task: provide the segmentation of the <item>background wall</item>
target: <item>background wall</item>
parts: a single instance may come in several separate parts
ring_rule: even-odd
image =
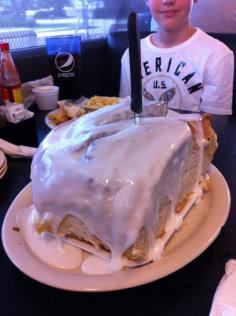
[[[194,3],[193,9],[191,15],[191,23],[195,26],[197,26],[207,32],[222,33],[236,33],[236,0],[199,0],[195,5]]]
[[[236,33],[236,0],[198,0],[198,2],[194,4],[191,14],[191,24],[200,28],[206,32],[217,33]],[[155,31],[158,28],[154,20],[152,20],[151,25],[151,30]]]

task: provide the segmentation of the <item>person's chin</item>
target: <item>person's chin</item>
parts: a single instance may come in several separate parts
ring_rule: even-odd
[[[171,32],[176,30],[177,28],[177,27],[176,23],[173,23],[173,21],[165,21],[165,22],[161,24],[161,28],[165,30],[166,31],[167,31]]]

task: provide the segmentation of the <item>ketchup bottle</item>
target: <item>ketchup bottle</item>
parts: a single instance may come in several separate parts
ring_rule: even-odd
[[[22,104],[23,102],[23,98],[21,86],[21,82],[20,77],[13,60],[9,50],[9,44],[7,43],[0,43],[0,81],[1,97],[4,102],[8,101]]]

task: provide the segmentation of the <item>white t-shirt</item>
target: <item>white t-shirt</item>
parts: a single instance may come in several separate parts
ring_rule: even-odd
[[[177,46],[169,48],[159,48],[153,45],[150,39],[151,35],[141,40],[140,46],[141,50],[142,94],[144,99],[157,100],[168,99],[168,107],[175,109],[189,110],[198,112],[202,111],[214,114],[223,114],[228,115],[232,114],[232,97],[233,85],[234,63],[233,52],[224,44],[208,35],[198,28],[191,38]],[[120,97],[124,97],[130,94],[131,87],[130,78],[129,53],[127,48],[121,60],[122,65],[121,70]]]

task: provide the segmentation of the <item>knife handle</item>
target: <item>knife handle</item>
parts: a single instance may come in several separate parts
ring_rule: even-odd
[[[131,12],[128,18],[128,26],[129,48],[130,69],[131,87],[131,110],[135,113],[142,113],[142,88],[141,73],[140,38],[138,30],[137,20],[137,16],[135,12]]]

